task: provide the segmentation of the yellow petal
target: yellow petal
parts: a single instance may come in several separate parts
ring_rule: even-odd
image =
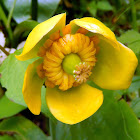
[[[25,73],[24,80],[24,82],[22,91],[24,98],[25,101],[29,109],[32,113],[37,115],[40,114],[41,106],[41,88],[43,84],[44,80],[39,78],[36,71],[37,66],[43,61],[40,59],[36,61],[29,65]]]
[[[82,121],[89,117],[97,111],[102,104],[103,102],[103,96],[102,91],[99,90],[90,86],[87,84],[82,84],[82,85],[71,89],[66,91],[61,91],[55,88],[47,88],[46,95],[46,101],[49,108],[54,117],[60,121],[64,123],[70,124],[74,124]]]
[[[115,47],[118,48],[118,44],[115,36],[113,32],[106,26],[101,22],[98,20],[94,18],[88,17],[84,17],[86,18],[76,19],[72,21],[71,22],[72,30],[75,30],[79,28],[76,26],[82,27],[93,33],[95,33],[99,35],[101,39],[102,38],[104,37],[104,39],[105,39]]]
[[[37,52],[38,52],[40,47],[44,45],[43,44],[46,40],[47,39],[48,39],[51,34],[59,30],[61,31],[64,26],[65,26],[66,14],[64,13],[65,14],[60,14],[53,17],[41,23],[35,27],[29,35],[24,46],[22,54],[21,54],[18,56],[16,56],[17,59],[25,61],[23,60],[25,60],[33,58],[37,56]]]
[[[100,45],[99,43],[100,49],[99,53],[97,56],[97,61],[96,65],[93,70],[93,72],[91,77],[96,84],[101,87],[105,89],[114,90],[125,89],[129,87],[131,83],[132,78],[138,63],[138,61],[135,55],[132,50],[128,48],[122,44],[118,42],[119,44],[120,50],[118,50],[109,45],[108,43],[104,41],[100,41]]]

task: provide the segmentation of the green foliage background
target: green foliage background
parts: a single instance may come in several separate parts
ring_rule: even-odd
[[[131,86],[126,90],[121,90],[111,91],[102,89],[104,94],[104,102],[100,109],[93,115],[89,118],[75,125],[69,125],[61,123],[54,118],[50,112],[45,102],[45,87],[42,87],[42,104],[41,113],[39,116],[35,116],[29,112],[23,99],[22,90],[23,80],[25,71],[28,65],[34,61],[34,59],[26,61],[20,61],[15,58],[15,54],[21,54],[22,48],[14,53],[9,55],[0,66],[0,140],[51,140],[105,140],[103,139],[112,140],[140,140],[140,126],[139,122],[140,116],[140,63],[138,65]],[[105,24],[116,34],[117,40],[126,45],[134,51],[139,61],[140,61],[140,0],[60,0],[0,0],[0,29],[4,34],[6,39],[6,43],[4,47],[0,46],[0,48],[3,52],[7,46],[8,49],[13,48],[17,49],[17,45],[22,41],[26,39],[29,33],[38,23],[46,20],[56,14],[66,12],[67,16],[67,23],[73,19],[89,16],[97,18]],[[90,81],[87,83],[94,87],[97,85]]]

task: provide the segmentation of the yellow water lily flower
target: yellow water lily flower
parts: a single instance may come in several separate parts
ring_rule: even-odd
[[[23,51],[20,55],[16,56],[18,60],[25,60],[40,56],[40,58],[28,66],[25,74],[23,88],[22,92],[23,92],[24,99],[28,107],[32,113],[37,115],[40,114],[41,106],[41,88],[44,82],[47,88],[46,93],[46,102],[51,113],[60,121],[69,124],[74,124],[79,122],[87,118],[96,112],[103,103],[103,95],[102,91],[93,87],[89,86],[86,82],[89,78],[91,80],[100,87],[105,89],[114,90],[125,89],[129,87],[135,70],[137,65],[138,61],[133,51],[126,47],[122,44],[116,40],[114,33],[107,27],[102,23],[96,19],[91,17],[87,17],[79,19],[75,19],[71,21],[68,25],[65,25],[66,17],[66,13],[60,14],[53,17],[48,20],[41,23],[35,27],[29,35],[25,44]]]

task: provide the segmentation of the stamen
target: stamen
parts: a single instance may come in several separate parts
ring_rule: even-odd
[[[74,73],[75,80],[76,78],[76,83],[78,84],[85,83],[88,79],[92,72],[91,71],[92,67],[86,63],[84,62],[81,64],[76,66],[76,70],[72,73]]]
[[[43,46],[47,49],[51,47],[53,43],[54,42],[50,39],[47,39],[44,44]]]
[[[84,28],[80,27],[77,31],[76,33],[87,34],[88,32],[89,31]]]
[[[92,41],[93,41],[96,49],[96,54],[98,54],[100,50],[100,47],[98,45],[100,41],[99,38],[100,37],[94,36],[89,39]]]
[[[100,50],[100,47],[99,46],[95,46],[96,48],[96,54],[98,54]]]
[[[45,70],[43,68],[43,63],[41,63],[41,64],[37,66],[37,73],[39,77],[43,79],[44,77],[45,79]]]
[[[44,57],[46,53],[47,49],[43,46],[39,48],[38,56],[40,57]]]
[[[53,43],[53,41],[49,39],[47,39],[43,45],[43,46],[39,48],[38,56],[40,57],[44,57],[45,56],[47,51],[51,46]]]
[[[91,37],[90,40],[94,42],[95,45],[98,45],[100,40],[99,41],[99,37],[95,36]]]
[[[58,40],[60,37],[60,30],[58,30],[58,31],[50,35],[50,39],[54,41]]]
[[[45,81],[45,85],[50,88],[54,88],[55,86],[55,84],[54,84],[50,81],[48,79]]]
[[[91,71],[97,61],[95,56],[98,50],[97,47],[98,49],[99,38],[95,36],[94,37],[90,37],[83,35],[88,32],[87,30],[83,28],[79,28],[79,29],[76,34],[73,35],[69,34],[71,31],[71,27],[72,26],[68,25],[62,31],[64,36],[60,38],[60,31],[58,31],[52,34],[49,39],[48,38],[42,47],[41,46],[38,55],[42,57],[43,57],[44,60],[42,64],[37,67],[37,72],[40,78],[42,78],[46,77],[45,85],[48,87],[53,88],[54,86],[58,86],[60,90],[66,90],[72,87],[78,86],[79,85],[87,81],[87,80],[91,74]],[[72,54],[76,55],[78,56],[80,61],[73,62],[75,61],[73,60],[77,60],[74,55],[74,59],[70,58],[69,63],[66,62],[65,66],[64,64],[64,60],[68,61],[65,59]],[[70,66],[71,62],[73,65],[73,67]],[[66,69],[70,68],[68,71]]]
[[[63,36],[67,34],[71,34],[71,28],[70,24],[66,25],[62,30]]]

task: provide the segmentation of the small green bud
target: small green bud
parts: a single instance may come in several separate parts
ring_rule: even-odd
[[[78,66],[81,61],[80,57],[76,54],[72,53],[67,55],[66,55],[62,63],[62,66],[65,72],[69,74],[73,75],[73,71],[74,71],[77,64]]]

